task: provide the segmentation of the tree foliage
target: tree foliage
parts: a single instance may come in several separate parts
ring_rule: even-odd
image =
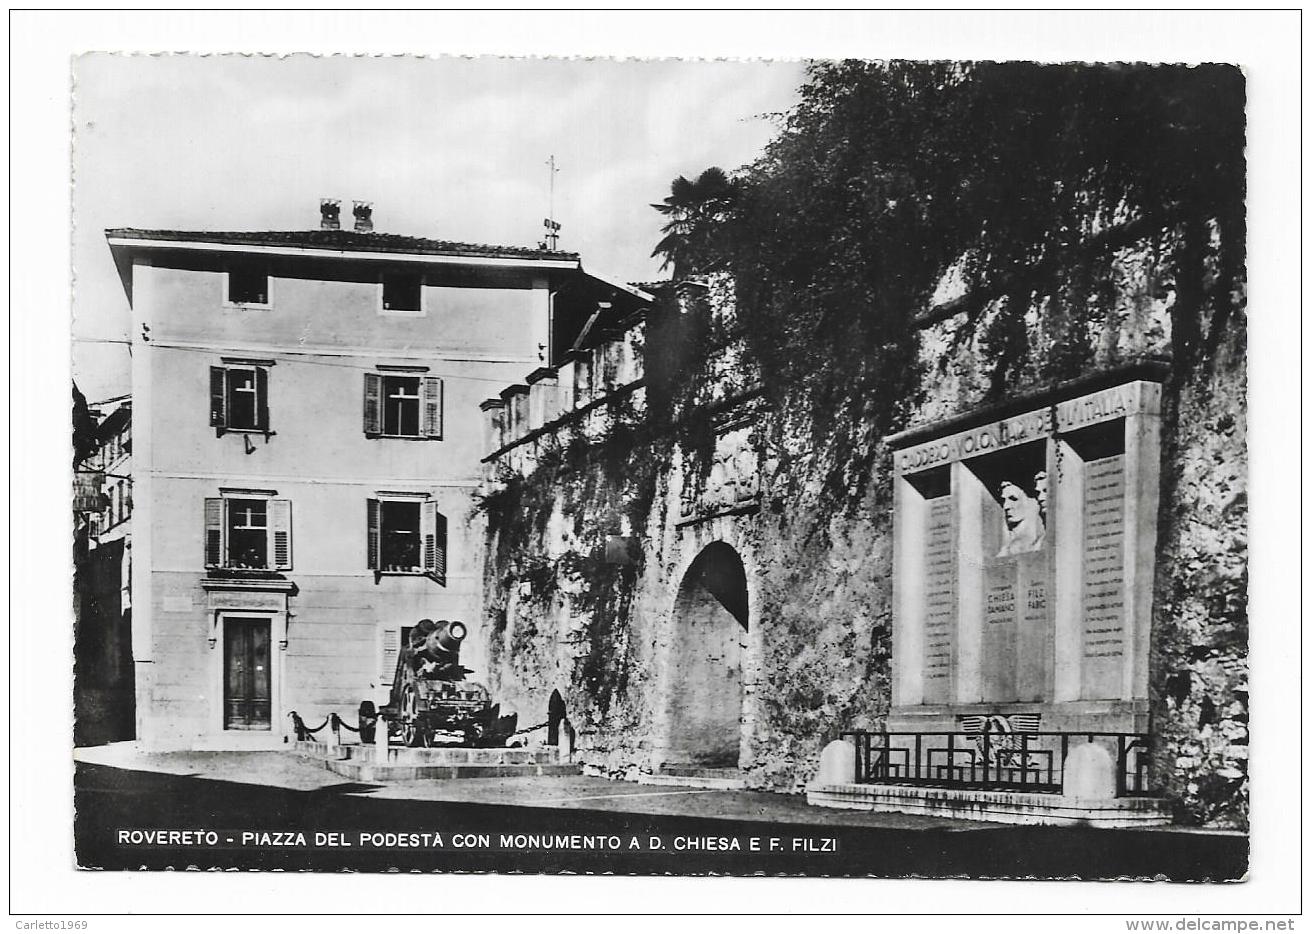
[[[1178,377],[1205,360],[1230,316],[1241,313],[1245,239],[1244,86],[1240,71],[1228,66],[1068,65],[846,61],[811,65],[801,98],[762,157],[730,179],[705,185],[722,196],[703,199],[702,185],[679,178],[661,211],[678,220],[657,249],[686,269],[729,268],[734,276],[749,349],[780,409],[805,420],[816,444],[869,451],[865,440],[894,430],[916,402],[918,327],[945,279],[960,287],[944,314],[963,314],[967,331],[987,320],[981,346],[993,359],[994,391],[1004,391],[1028,353],[1023,320],[1049,298],[1075,316],[1096,296],[1096,274],[1116,248],[1145,241],[1153,245],[1174,291],[1172,336]],[[867,457],[835,468],[830,482],[841,484],[871,467]],[[1085,347],[1071,346],[1056,357],[1071,368],[1084,363]]]
[[[671,184],[671,193],[660,203],[651,206],[669,219],[662,229],[663,236],[652,252],[651,256],[663,256],[662,270],[672,266],[676,278],[713,268],[723,262],[716,229],[726,220],[736,203],[739,187],[720,167],[709,167],[693,181],[679,175]]]

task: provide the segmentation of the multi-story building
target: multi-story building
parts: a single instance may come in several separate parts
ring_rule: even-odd
[[[291,710],[316,723],[334,710],[351,723],[361,700],[385,700],[404,629],[422,618],[463,620],[471,626],[464,663],[480,672],[481,538],[472,508],[483,453],[480,400],[551,356],[552,320],[574,322],[607,303],[641,304],[645,294],[583,271],[578,254],[542,249],[475,245],[372,232],[371,208],[357,202],[355,230],[337,229],[337,203],[324,201],[320,229],[285,232],[194,232],[113,228],[106,234],[132,308],[135,490],[132,644],[135,658],[138,734],[148,747],[228,747],[280,743],[291,729]]]
[[[95,547],[122,540],[130,548],[130,521],[133,509],[132,480],[132,404],[130,396],[103,401],[93,414],[99,416],[105,406],[113,404],[113,408],[101,418],[97,430],[97,450],[87,465],[103,477],[103,509],[89,517],[91,539]]]
[[[88,745],[133,738],[133,669],[131,649],[131,520],[133,508],[132,473],[132,401],[127,396],[104,400],[86,412],[97,423],[86,439],[94,448],[76,467],[80,483],[82,525],[75,554],[76,591],[75,674],[75,744]]]

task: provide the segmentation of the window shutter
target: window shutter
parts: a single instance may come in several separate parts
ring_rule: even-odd
[[[447,542],[446,517],[439,512],[435,500],[422,503],[421,514],[421,527],[424,571],[442,586],[446,586],[446,560]]]
[[[210,425],[222,429],[226,427],[226,368],[219,366],[210,366]]]
[[[287,499],[274,499],[269,501],[269,512],[270,552],[273,558],[272,567],[277,570],[289,570],[292,566],[292,524],[291,501]]]
[[[381,433],[381,411],[382,379],[381,375],[367,372],[364,376],[364,434],[369,435],[377,435]]]
[[[436,515],[436,549],[434,575],[437,582],[444,587],[447,582],[447,521],[444,515],[439,512]]]
[[[441,440],[443,432],[443,406],[444,402],[443,395],[444,388],[442,379],[435,377],[423,377],[423,423],[422,432],[425,438]]]
[[[381,681],[389,685],[394,678],[398,659],[400,638],[399,629],[387,629],[383,631],[381,677]]]
[[[378,570],[380,566],[380,500],[370,498],[367,502],[367,553],[368,569]]]
[[[268,384],[268,370],[258,366],[255,370],[256,400],[256,428],[263,431],[269,431]]]
[[[205,498],[205,567],[210,568],[222,566],[223,498]]]

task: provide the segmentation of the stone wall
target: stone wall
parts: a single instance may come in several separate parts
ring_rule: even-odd
[[[893,587],[891,457],[885,438],[863,423],[842,434],[874,468],[862,477],[841,474],[852,459],[794,431],[776,393],[760,393],[729,279],[670,288],[648,318],[531,383],[525,422],[502,418],[513,406],[487,403],[491,444],[483,506],[489,521],[485,582],[496,694],[528,724],[544,718],[551,690],[560,690],[588,769],[619,778],[690,760],[714,711],[688,712],[688,705],[722,706],[740,690],[738,765],[752,787],[798,792],[814,773],[822,747],[844,730],[882,726],[892,698]],[[1246,729],[1246,541],[1245,350],[1243,322],[1230,320],[1203,363],[1176,368],[1165,386],[1161,500],[1150,672],[1156,783],[1170,794],[1182,819],[1239,824],[1245,819]],[[1104,260],[1096,298],[1035,301],[1020,317],[1024,333],[1009,335],[1010,356],[1000,365],[992,319],[1002,320],[1008,298],[984,306],[981,320],[947,315],[920,328],[920,385],[902,427],[930,423],[1018,393],[1133,362],[1170,357],[1174,291],[1147,247],[1129,247]],[[738,566],[703,573],[710,546],[741,563],[742,585],[730,581]],[[704,690],[708,657],[734,682]],[[534,408],[532,392],[551,384],[550,402]],[[718,608],[703,598],[718,588]]]

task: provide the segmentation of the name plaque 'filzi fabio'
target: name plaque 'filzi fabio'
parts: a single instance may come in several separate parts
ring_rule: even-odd
[[[1044,728],[1137,727],[1137,713],[1145,708],[1159,473],[1160,385],[1135,378],[1094,392],[1053,391],[1028,409],[991,420],[966,416],[941,426],[916,429],[892,439],[896,475],[894,709],[922,719],[936,712],[944,727],[964,712],[1019,710],[1043,714]]]

